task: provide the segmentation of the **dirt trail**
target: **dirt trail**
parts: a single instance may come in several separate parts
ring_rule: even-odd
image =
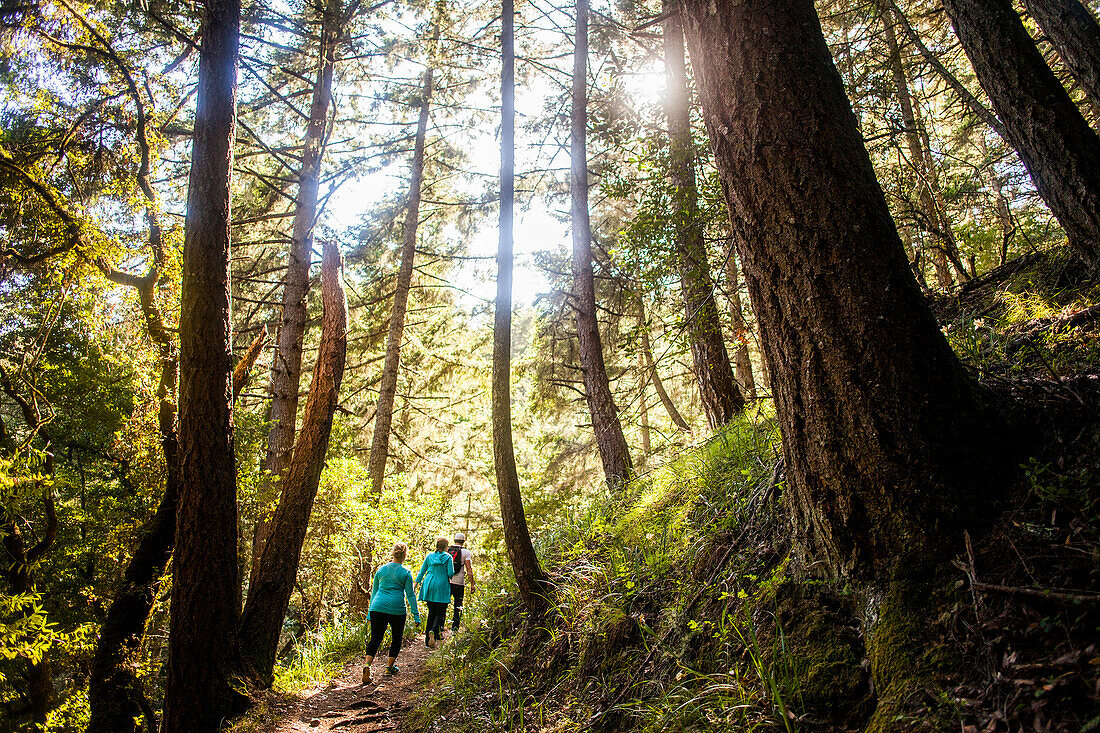
[[[294,703],[280,717],[273,733],[295,733],[325,731],[335,731],[339,733],[363,733],[400,732],[402,717],[408,709],[415,681],[425,660],[432,651],[425,647],[423,637],[418,635],[416,641],[406,641],[397,662],[401,672],[395,676],[384,675],[385,657],[377,658],[372,666],[374,684],[361,686],[362,658],[355,659],[329,687],[305,697]]]

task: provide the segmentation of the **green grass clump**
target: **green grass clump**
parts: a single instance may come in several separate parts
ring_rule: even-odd
[[[306,634],[296,642],[289,658],[276,666],[273,688],[278,692],[293,694],[307,688],[323,684],[333,678],[350,658],[364,651],[369,632],[364,621],[337,613],[332,622]]]

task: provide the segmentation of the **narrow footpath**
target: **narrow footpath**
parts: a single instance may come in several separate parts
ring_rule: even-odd
[[[340,733],[361,733],[400,732],[402,718],[409,707],[414,685],[425,660],[431,652],[424,644],[423,636],[419,634],[415,641],[406,642],[397,661],[401,673],[395,676],[384,675],[384,657],[375,660],[373,667],[374,683],[366,686],[361,685],[362,657],[352,661],[329,687],[302,698],[279,716],[279,721],[273,729],[274,733],[295,733],[323,731],[336,731]]]

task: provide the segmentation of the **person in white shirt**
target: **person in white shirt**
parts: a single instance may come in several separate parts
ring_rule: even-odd
[[[450,579],[451,594],[454,605],[452,630],[456,633],[460,624],[466,587],[468,585],[471,592],[476,590],[474,577],[472,569],[472,553],[465,546],[466,536],[462,533],[457,533],[454,538],[454,543],[446,551],[451,555],[456,573]]]

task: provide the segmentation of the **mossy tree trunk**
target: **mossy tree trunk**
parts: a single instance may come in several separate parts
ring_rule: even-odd
[[[702,0],[690,0],[684,4],[696,75],[749,293],[761,325],[784,442],[795,522],[802,554],[837,577],[873,578],[897,556],[932,548],[969,514],[973,500],[990,479],[990,415],[978,390],[948,346],[913,277],[810,0],[710,4]]]

